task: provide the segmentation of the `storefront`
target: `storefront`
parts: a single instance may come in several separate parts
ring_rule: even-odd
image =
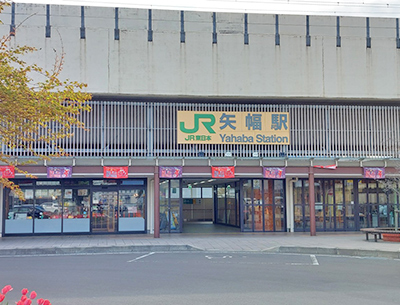
[[[160,232],[165,233],[178,233],[185,232],[185,225],[192,222],[210,222],[214,224],[234,227],[243,232],[279,232],[286,231],[286,200],[285,181],[276,179],[222,179],[218,180],[206,178],[186,178],[184,179],[164,179],[160,181]]]
[[[57,234],[120,233],[142,233],[146,232],[147,191],[145,179],[91,179],[31,180],[14,180],[21,188],[25,196],[25,201],[20,200],[13,191],[6,189],[4,193],[4,215],[3,231],[6,235],[17,234]]]
[[[361,228],[370,227],[393,227],[395,222],[394,218],[395,216],[394,210],[399,208],[399,199],[394,190],[388,187],[384,180],[360,179],[315,179],[314,183],[315,193],[315,205],[316,231],[357,231]],[[294,231],[310,232],[310,210],[308,201],[309,191],[308,179],[300,179],[293,183],[294,227]]]

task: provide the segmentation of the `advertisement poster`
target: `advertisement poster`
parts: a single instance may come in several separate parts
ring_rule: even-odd
[[[48,167],[47,170],[47,178],[71,178],[72,176],[72,167]]]
[[[384,179],[385,177],[385,169],[383,168],[364,168],[364,178],[377,179]]]
[[[181,178],[182,176],[182,168],[181,166],[177,167],[170,167],[160,166],[159,169],[159,177],[162,178]]]
[[[104,166],[103,169],[103,177],[106,178],[128,178],[128,166],[122,167],[112,167]]]
[[[14,178],[15,176],[15,171],[13,166],[0,166],[0,177],[3,178]]]
[[[177,116],[177,135],[179,144],[256,144],[279,145],[290,145],[290,116],[289,112],[233,112],[198,111],[178,111]]]
[[[212,178],[234,178],[235,176],[235,169],[232,165],[231,167],[212,167]]]
[[[263,167],[263,176],[264,178],[275,179],[285,179],[285,168],[283,167]]]

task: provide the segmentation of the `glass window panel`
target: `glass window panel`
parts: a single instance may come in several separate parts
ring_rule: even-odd
[[[202,188],[202,198],[213,198],[213,188],[209,187],[211,188]]]
[[[302,204],[302,180],[299,180],[294,183],[293,196],[294,204]]]
[[[252,202],[252,185],[251,180],[245,180],[243,183],[243,196],[244,204],[251,204]]]
[[[366,204],[363,204],[359,205],[359,220],[360,228],[366,228],[370,226],[369,215],[370,217],[369,212]]]
[[[36,189],[35,194],[35,208],[34,233],[61,233],[62,202],[61,189]]]
[[[355,214],[354,193],[354,184],[353,180],[345,180],[344,182],[345,202],[345,211],[346,223],[347,229],[354,230],[355,228]]]
[[[192,188],[191,194],[192,192],[192,197],[190,198],[201,198],[201,188]]]
[[[228,184],[227,186],[226,193],[227,198],[235,198],[235,188]]]
[[[253,203],[256,204],[262,204],[261,187],[262,183],[261,180],[257,179],[256,179],[254,180],[253,181]]]
[[[310,229],[310,211],[309,206],[307,203],[304,208],[304,222],[305,220],[304,226],[306,231],[309,231]]]
[[[265,206],[266,205],[272,205],[273,203],[273,180],[267,179],[269,180],[264,180],[264,194],[263,198]]]
[[[145,231],[145,217],[146,191],[143,189],[136,189],[132,190],[119,190],[119,217],[118,231]]]
[[[335,228],[335,214],[334,205],[325,205],[325,226],[326,230],[334,230]]]
[[[315,207],[316,226],[316,229],[321,230],[325,229],[324,228],[324,212],[323,205],[321,204],[316,204]]]
[[[295,231],[304,231],[303,225],[304,227],[303,216],[303,206],[301,205],[295,205],[294,208],[294,221]]]
[[[186,199],[191,198],[192,198],[192,195],[191,188],[182,188],[182,198]]]
[[[323,194],[322,187],[323,189],[322,181],[320,180],[315,180],[314,186],[315,190],[315,204],[322,204],[323,202]]]
[[[163,232],[169,232],[169,211],[168,206],[162,205],[164,206],[160,206],[160,231]]]
[[[274,204],[277,205],[283,205],[284,201],[284,187],[283,180],[275,180],[274,183]]]
[[[264,208],[264,221],[265,231],[272,231],[274,230],[273,215],[273,205],[265,205]]]
[[[367,184],[366,180],[359,180],[358,185],[358,198],[359,204],[366,204],[367,202],[367,195],[368,191]]]
[[[33,232],[33,219],[35,215],[34,209],[33,189],[22,189],[25,195],[25,201],[20,200],[13,191],[7,190],[6,189],[5,212],[6,219],[5,224],[5,233],[10,234],[24,234]],[[26,194],[31,194],[30,198],[26,198]]]
[[[64,189],[63,215],[63,232],[90,232],[90,219],[89,215],[90,207],[90,189]]]
[[[167,205],[169,204],[168,199],[168,180],[165,180],[160,182],[160,205]]]
[[[255,206],[254,207],[254,231],[263,231],[263,217],[262,212],[263,214],[263,209],[262,205],[257,205]]]
[[[284,231],[285,227],[284,228],[284,223],[285,215],[283,206],[275,206],[275,231]]]
[[[144,189],[138,189],[134,190],[119,190],[119,202],[120,206],[119,209],[120,217],[125,218],[132,218],[136,217],[145,218],[144,212],[145,212],[146,193]]]
[[[35,193],[36,205],[36,210],[40,209],[41,214],[40,213],[34,218],[47,219],[61,218],[62,206],[62,202],[61,189],[36,189]],[[39,217],[40,214],[42,217]]]
[[[170,227],[171,231],[180,231],[180,207],[178,206],[174,206],[176,207],[171,207],[170,212]]]
[[[236,212],[236,207],[235,202],[236,198],[234,197],[232,198],[228,198],[227,201],[227,211],[226,215],[227,219],[226,223],[232,225],[236,226],[237,225]]]
[[[243,230],[246,231],[252,231],[253,215],[253,209],[251,204],[247,204],[243,205]]]

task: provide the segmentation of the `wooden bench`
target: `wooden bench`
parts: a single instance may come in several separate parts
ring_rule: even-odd
[[[366,240],[369,240],[369,234],[370,234],[374,235],[374,239],[376,243],[377,242],[379,237],[379,239],[382,239],[382,234],[400,234],[400,231],[395,231],[394,229],[386,228],[363,228],[359,230],[367,235],[366,236]]]

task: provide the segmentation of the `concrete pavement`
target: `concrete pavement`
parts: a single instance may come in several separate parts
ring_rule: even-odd
[[[0,256],[39,255],[92,254],[109,253],[145,252],[184,251],[245,252],[300,253],[307,254],[341,255],[369,257],[380,257],[400,259],[400,243],[387,242],[380,240],[376,243],[372,240],[366,241],[365,234],[360,232],[344,233],[319,233],[313,237],[306,233],[253,233],[197,234],[161,234],[161,238],[155,238],[151,235],[140,235],[136,234],[122,235],[84,235],[62,236],[46,236],[4,237],[0,238]]]

